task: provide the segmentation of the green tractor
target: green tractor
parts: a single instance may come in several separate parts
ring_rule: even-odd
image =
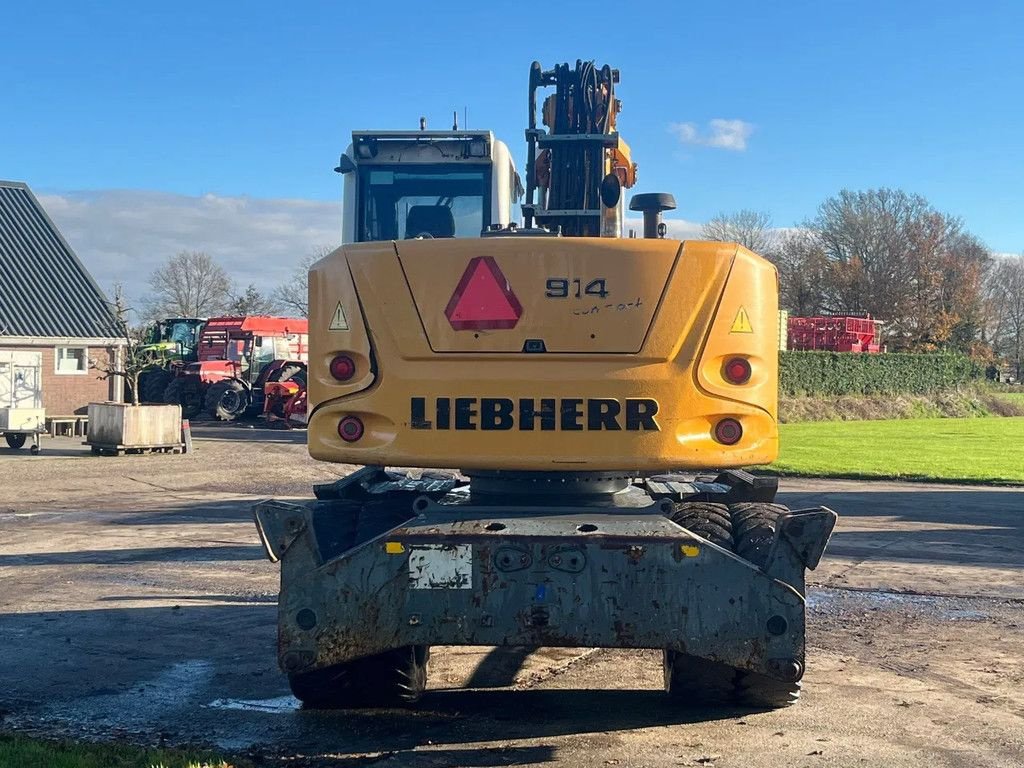
[[[169,318],[155,323],[146,331],[145,346],[141,349],[151,357],[153,363],[139,376],[139,389],[140,403],[163,403],[165,390],[176,374],[177,369],[197,360],[197,346],[200,333],[206,322],[206,318]]]

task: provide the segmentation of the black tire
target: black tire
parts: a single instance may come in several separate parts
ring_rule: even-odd
[[[800,681],[790,682],[782,681],[752,672],[741,671],[736,674],[735,689],[737,703],[749,707],[760,709],[772,709],[790,706],[798,702],[801,690],[801,685]]]
[[[170,371],[159,369],[155,369],[141,374],[139,380],[140,403],[164,403],[164,393],[174,377]]]
[[[801,689],[801,682],[785,682],[753,672],[741,670],[719,663],[673,651],[665,651],[663,663],[666,690],[673,699],[686,706],[739,706],[756,709],[772,709],[790,706],[798,702]]]
[[[201,413],[201,404],[197,396],[193,395],[186,386],[186,381],[179,377],[172,380],[164,391],[163,402],[167,404],[177,404],[181,406],[183,419],[194,419]]]
[[[665,689],[673,699],[686,706],[727,706],[733,703],[735,696],[735,683],[737,672],[735,668],[705,659],[674,651],[665,650],[663,657],[663,665]]]
[[[776,531],[779,519],[789,511],[784,505],[766,503],[738,503],[729,508],[733,526],[734,552],[759,568],[764,568]],[[778,708],[792,705],[798,701],[801,688],[800,681],[786,682],[753,672],[738,671],[735,683],[737,703],[756,708]]]
[[[407,646],[380,654],[314,671],[289,675],[289,683],[293,694],[306,708],[321,709],[339,709],[410,706],[420,699],[426,687],[429,646]]]
[[[733,542],[732,525],[729,508],[723,504],[700,502],[684,502],[676,505],[670,518],[673,522],[713,543],[731,550]]]
[[[204,403],[204,411],[211,417],[223,421],[231,421],[241,418],[247,414],[251,400],[250,393],[243,383],[235,379],[228,379],[216,383],[210,386],[206,393]]]
[[[26,441],[26,434],[22,433],[5,433],[5,439],[9,447],[16,450],[22,448]]]
[[[734,552],[759,568],[764,568],[780,517],[789,511],[784,505],[761,503],[740,503],[729,507],[732,523]]]
[[[663,662],[666,692],[682,704],[711,706],[734,705],[758,709],[780,708],[797,703],[800,694],[801,682],[787,682],[675,651],[665,651]],[[694,502],[679,504],[672,516],[674,522],[734,552],[758,567],[764,568],[779,518],[789,511],[782,505],[763,503],[742,503],[729,506]],[[722,509],[727,513],[728,527],[721,522]],[[727,541],[722,534],[727,527],[732,536]],[[701,528],[716,535],[717,541],[702,532]]]
[[[305,366],[295,364],[290,365],[286,365],[276,371],[268,377],[267,382],[284,382],[290,380],[298,374],[306,370]]]

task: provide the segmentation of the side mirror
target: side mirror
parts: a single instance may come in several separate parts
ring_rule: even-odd
[[[346,154],[341,154],[339,161],[339,165],[333,170],[336,172],[342,174],[347,174],[356,170],[356,166],[353,160]]]
[[[600,185],[599,192],[602,203],[606,208],[613,208],[618,205],[621,195],[622,185],[620,180],[615,173],[609,173],[603,179]]]

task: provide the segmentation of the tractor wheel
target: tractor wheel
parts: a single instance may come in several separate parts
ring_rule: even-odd
[[[293,693],[306,707],[316,709],[338,709],[409,706],[419,700],[426,686],[429,646],[404,646],[403,647],[380,654],[314,671],[289,675],[289,683]]]
[[[174,377],[170,371],[155,368],[140,375],[139,382],[139,388],[140,402],[146,404],[152,403],[157,404],[164,402],[164,393]]]
[[[778,519],[789,511],[784,505],[764,503],[741,503],[730,506],[729,510],[731,517],[735,553],[760,568],[764,568],[770,548],[774,538]]]
[[[244,384],[234,379],[228,379],[217,383],[210,386],[206,394],[204,404],[205,411],[210,417],[224,421],[230,421],[238,419],[245,415],[250,405],[250,395]]]
[[[676,505],[674,510],[670,517],[673,522],[713,543],[731,550],[732,546],[732,526],[729,509],[726,505],[702,502],[684,502]]]
[[[269,376],[267,381],[274,382],[285,382],[290,380],[298,373],[305,371],[305,367],[298,365],[286,365],[281,368]]]
[[[201,407],[198,397],[192,395],[190,391],[186,388],[186,383],[184,379],[180,378],[174,378],[164,391],[163,402],[167,404],[177,404],[181,406],[183,419],[193,419],[199,415]]]
[[[12,449],[19,449],[23,447],[26,441],[26,435],[23,433],[5,433],[5,439],[8,445]]]

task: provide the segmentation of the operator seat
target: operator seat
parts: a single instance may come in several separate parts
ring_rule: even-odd
[[[412,239],[425,234],[435,238],[453,238],[455,234],[455,226],[453,214],[449,207],[441,205],[415,205],[410,208],[406,218],[405,239]]]

